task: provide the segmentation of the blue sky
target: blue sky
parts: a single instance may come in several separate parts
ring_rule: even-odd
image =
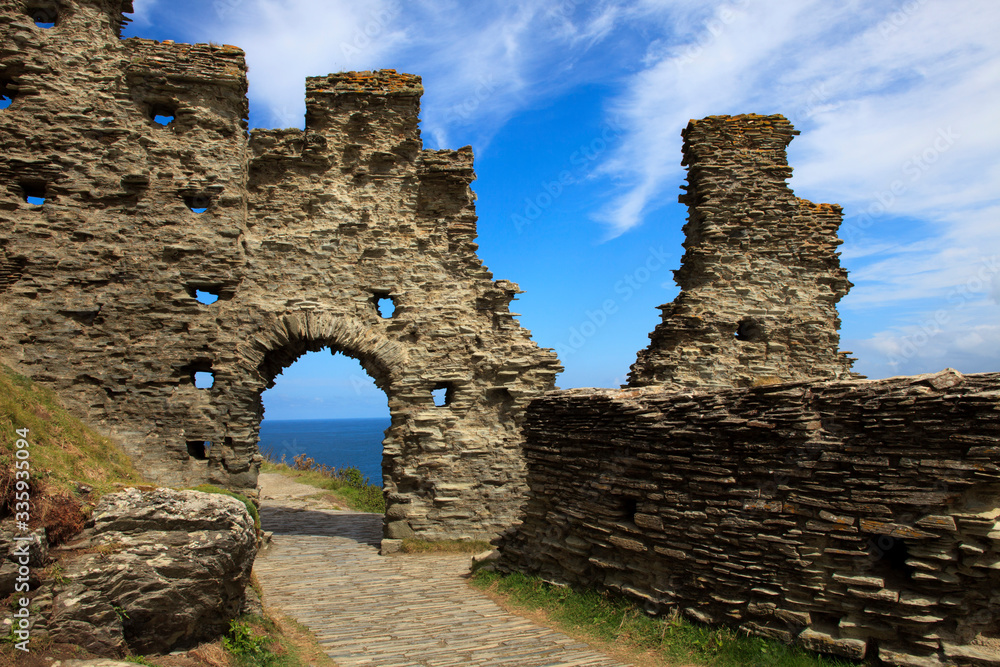
[[[679,267],[685,208],[676,201],[685,175],[680,163],[680,132],[689,119],[715,114],[782,113],[802,132],[789,149],[793,189],[801,198],[844,205],[842,260],[856,286],[840,304],[842,347],[860,357],[855,370],[874,378],[934,371],[950,366],[965,372],[1000,371],[1000,39],[1000,4],[990,0],[823,1],[819,0],[525,0],[458,2],[447,0],[138,0],[128,36],[234,44],[247,50],[252,127],[302,127],[305,77],[338,71],[389,68],[420,74],[425,84],[421,129],[426,148],[475,147],[481,257],[497,278],[513,279],[527,292],[512,307],[540,345],[557,349],[567,371],[557,379],[561,387],[620,385],[658,319],[657,307],[677,295],[671,271]],[[285,372],[265,397],[268,418],[382,416],[386,401],[355,362],[344,364],[327,354],[311,355]]]

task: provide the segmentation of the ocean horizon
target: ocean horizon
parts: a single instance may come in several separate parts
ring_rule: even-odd
[[[282,458],[291,465],[295,456],[303,454],[314,459],[317,463],[339,468],[354,466],[374,484],[382,484],[382,443],[385,431],[392,421],[388,416],[383,418],[264,420],[261,424],[259,450],[270,458],[280,461]]]

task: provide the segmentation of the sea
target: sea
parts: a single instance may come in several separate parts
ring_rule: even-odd
[[[295,456],[304,453],[319,463],[338,468],[354,466],[374,484],[381,485],[382,440],[391,420],[386,418],[303,420],[276,420],[266,419],[261,423],[259,450],[270,458],[281,461],[282,456],[290,465]]]

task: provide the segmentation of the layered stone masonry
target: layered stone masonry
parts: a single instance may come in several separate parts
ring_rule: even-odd
[[[683,164],[688,165],[688,184],[679,200],[689,206],[689,219],[684,228],[686,252],[675,278],[682,291],[672,303],[661,306],[662,321],[650,335],[651,346],[640,352],[629,376],[629,386],[663,385],[678,388],[741,387],[763,382],[860,377],[850,372],[852,360],[838,350],[840,321],[835,306],[851,286],[839,261],[837,232],[843,216],[839,205],[815,204],[796,197],[786,183],[793,170],[787,164],[786,147],[797,132],[781,115],[752,115],[714,116],[691,122],[683,132]]]
[[[477,257],[472,150],[424,151],[418,127],[421,79],[392,71],[347,73],[308,79],[306,129],[247,131],[246,64],[240,48],[118,38],[129,3],[118,0],[0,1],[0,92],[14,99],[0,116],[0,354],[35,379],[56,389],[81,416],[113,433],[151,479],[166,485],[189,486],[208,481],[254,492],[258,467],[257,436],[263,412],[259,396],[281,370],[308,350],[327,348],[357,358],[387,396],[392,422],[386,433],[383,461],[389,538],[485,538],[514,521],[525,488],[518,425],[529,400],[552,388],[560,365],[553,352],[538,347],[508,309],[519,286],[493,277]],[[431,394],[444,388],[448,404],[436,406]],[[201,291],[218,299],[209,305],[195,298]],[[195,384],[198,373],[214,383],[208,389]]]
[[[857,659],[876,656],[891,665],[998,664],[995,635],[1000,609],[995,591],[1000,582],[1000,373],[963,376],[949,369],[940,374],[875,381],[804,382],[714,392],[672,392],[661,387],[625,390],[574,390],[552,393],[532,403],[525,426],[530,494],[522,523],[501,540],[501,568],[532,573],[560,583],[601,588],[630,596],[657,613],[675,609],[700,622],[727,624],[754,633]]]

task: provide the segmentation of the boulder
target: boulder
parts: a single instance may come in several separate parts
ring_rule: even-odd
[[[164,489],[145,491],[130,489],[104,497],[94,512],[93,523],[67,548],[62,583],[56,586],[47,628],[51,641],[76,644],[96,654],[113,656],[126,646],[138,654],[163,653],[213,639],[227,632],[229,621],[239,613],[257,549],[256,525],[242,502],[226,495]]]

